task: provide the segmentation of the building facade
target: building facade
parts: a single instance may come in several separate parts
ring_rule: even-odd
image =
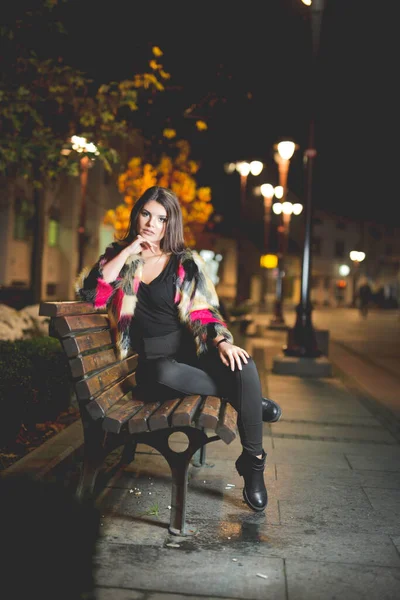
[[[315,306],[352,306],[356,299],[358,286],[364,277],[368,280],[379,305],[390,307],[399,302],[400,242],[400,228],[341,218],[327,212],[315,211],[313,216],[312,239],[312,273],[310,289],[311,300]],[[100,163],[94,163],[88,174],[88,184],[84,196],[80,178],[66,177],[45,194],[45,239],[41,258],[42,280],[41,299],[50,301],[75,299],[74,284],[80,262],[90,266],[114,237],[113,229],[102,223],[107,210],[115,207],[124,200]],[[29,291],[31,284],[32,233],[30,226],[32,215],[32,191],[23,180],[1,189],[0,202],[0,302],[18,308],[30,304]],[[236,293],[237,259],[237,244],[235,238],[212,233],[202,233],[198,239],[197,248],[212,259],[210,265],[220,298],[227,307],[234,305]],[[245,249],[250,279],[249,300],[253,305],[273,307],[276,291],[276,269],[260,269],[260,249],[249,238]],[[285,261],[284,292],[283,298],[286,305],[294,306],[299,303],[302,261],[303,229],[299,221],[299,226],[292,228]],[[85,205],[85,249],[80,261],[78,237],[83,201]],[[357,264],[350,259],[350,250],[363,250],[366,255],[365,260]]]

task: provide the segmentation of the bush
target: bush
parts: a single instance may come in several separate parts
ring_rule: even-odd
[[[71,403],[72,387],[69,378],[69,367],[67,359],[58,340],[50,337],[38,337],[30,339],[17,341],[16,344],[20,346],[22,352],[30,362],[32,370],[32,390],[34,394],[34,402],[28,406],[25,423],[29,425],[41,422],[54,420],[60,413],[68,409]]]
[[[5,446],[15,440],[22,425],[26,408],[33,399],[32,386],[32,371],[30,362],[26,356],[19,351],[15,342],[4,341],[0,341],[0,446]]]
[[[69,377],[69,365],[58,340],[45,336],[31,339],[0,342],[0,446],[4,446],[15,440],[20,429],[23,424],[30,428],[38,423],[55,420],[60,413],[68,409],[71,403],[73,389]]]

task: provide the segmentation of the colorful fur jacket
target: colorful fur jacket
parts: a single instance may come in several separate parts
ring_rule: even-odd
[[[97,310],[107,310],[120,359],[124,358],[131,352],[130,325],[134,316],[138,290],[141,282],[144,261],[139,254],[130,255],[115,282],[108,283],[102,277],[102,267],[123,249],[122,242],[109,245],[92,269],[84,268],[75,282],[75,289],[80,299],[92,303]],[[209,347],[209,341],[221,334],[233,343],[233,338],[220,312],[218,297],[213,284],[207,273],[202,259],[197,252],[187,249],[180,257],[176,277],[175,301],[177,308],[179,321],[189,329],[193,336],[198,355],[205,353]]]

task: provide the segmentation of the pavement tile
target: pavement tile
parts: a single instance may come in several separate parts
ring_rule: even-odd
[[[269,481],[268,490],[271,496],[280,500],[288,501],[308,506],[309,504],[324,503],[334,506],[336,505],[343,506],[352,503],[359,503],[361,507],[371,508],[362,486],[340,486],[331,481],[320,481],[281,479]],[[388,490],[388,493],[392,492],[396,494],[398,490]]]
[[[400,557],[392,541],[388,535],[379,533],[373,534],[327,530],[319,530],[317,526],[307,525],[279,526],[269,523],[267,518],[256,518],[252,515],[247,518],[215,522],[207,521],[209,527],[203,527],[199,535],[179,541],[182,550],[191,551],[195,550],[212,551],[219,549],[222,553],[234,556],[248,554],[258,555],[286,559],[303,559],[327,561],[334,563],[348,563],[374,565],[389,567],[400,567]],[[172,536],[168,539],[173,540]]]
[[[369,487],[364,487],[363,489],[373,507],[377,511],[385,513],[389,512],[400,520],[400,490],[371,488]]]
[[[289,480],[297,483],[306,480],[308,485],[312,485],[314,481],[318,482],[329,481],[340,486],[366,486],[374,488],[400,489],[400,473],[372,470],[352,470],[338,469],[308,466],[285,464],[276,464],[276,477],[278,481],[283,480]]]
[[[335,453],[312,451],[309,449],[302,451],[302,446],[300,445],[298,440],[296,440],[297,450],[287,450],[275,449],[266,455],[268,463],[274,463],[278,466],[284,464],[315,467],[351,470],[349,464],[345,457],[344,453]],[[275,443],[282,441],[292,441],[290,440],[274,440]],[[304,440],[300,440],[300,442],[304,442]]]
[[[391,538],[393,542],[399,553],[400,555],[400,535],[395,535],[397,536],[391,536]]]
[[[277,422],[273,432],[274,438],[278,435],[289,435],[294,436],[298,435],[310,437],[332,439],[335,441],[345,441],[358,440],[373,444],[373,442],[391,444],[397,444],[396,440],[386,429],[381,426],[374,427],[358,426],[356,424],[335,426],[327,424],[301,423],[282,421]]]
[[[353,450],[353,452],[346,453],[346,457],[352,469],[359,470],[371,470],[391,472],[397,473],[400,472],[400,452],[395,452],[391,454],[386,452],[384,454],[380,446],[373,455],[373,453],[363,455],[360,453],[355,454]],[[400,449],[398,445],[396,449]]]
[[[382,427],[381,423],[372,416],[362,415],[347,414],[347,410],[344,414],[340,414],[333,408],[329,411],[321,407],[316,407],[314,402],[312,406],[301,408],[297,406],[284,406],[283,415],[278,425],[285,423],[301,423],[313,425],[321,424],[322,425],[344,425],[360,427],[360,426],[375,427]]]
[[[400,445],[396,443],[390,444],[359,442],[346,442],[340,441],[303,439],[303,438],[296,439],[282,438],[274,435],[273,440],[274,451],[279,457],[279,453],[301,453],[305,455],[324,454],[330,455],[333,454],[345,454],[350,459],[350,455],[361,455],[369,458],[380,457],[396,461],[400,468]],[[359,467],[352,465],[354,469]]]
[[[306,415],[309,413],[319,415],[328,418],[341,417],[370,419],[372,416],[368,410],[350,400],[346,400],[336,402],[334,397],[330,397],[329,400],[323,403],[318,399],[289,400],[282,398],[280,394],[270,395],[281,405],[283,412],[283,419],[288,416],[288,411],[296,411],[301,420],[303,414]]]
[[[144,592],[140,591],[136,591],[132,589],[123,589],[112,587],[95,587],[95,596],[96,600],[149,600],[150,597]]]
[[[159,593],[151,593],[146,596],[146,600],[204,600],[204,596],[199,596],[190,594],[190,595],[177,594]],[[231,600],[228,598],[224,597],[224,600]]]
[[[264,600],[268,597],[278,600],[286,600],[286,588],[283,564],[281,559],[258,556],[251,553],[233,557],[230,553],[182,549],[172,547],[158,548],[127,544],[106,544],[98,544],[95,577],[96,586],[108,586],[126,589],[142,590],[204,596],[207,598],[218,597],[252,600]],[[266,578],[258,577],[257,573],[264,574]],[[189,569],[184,567],[190,563]]]
[[[290,600],[397,600],[400,596],[400,569],[368,565],[336,563],[328,562],[297,560],[288,559],[286,563],[286,571],[288,587],[288,596]]]
[[[311,502],[303,504],[296,503],[286,500],[279,500],[279,507],[281,524],[289,526],[296,524],[324,530],[331,530],[340,531],[344,533],[349,531],[357,533],[399,535],[400,531],[400,521],[397,515],[390,513],[383,513],[372,508],[366,495],[363,500],[358,496],[351,498],[343,505],[326,501],[326,498],[316,499]],[[364,554],[364,547],[361,553],[360,554]]]

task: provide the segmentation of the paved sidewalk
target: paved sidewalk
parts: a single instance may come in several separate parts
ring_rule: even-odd
[[[320,379],[275,375],[271,371],[272,360],[285,342],[285,332],[269,332],[267,338],[247,338],[245,342],[258,364],[264,392],[282,405],[284,418],[278,423],[264,426],[264,447],[267,453],[266,479],[270,501],[265,514],[252,513],[242,501],[242,480],[235,471],[234,463],[241,450],[238,440],[227,446],[221,440],[207,447],[207,466],[202,469],[192,468],[188,497],[187,520],[198,534],[185,538],[168,534],[170,483],[167,462],[152,449],[141,445],[136,459],[122,474],[111,476],[98,498],[102,519],[101,535],[98,545],[96,580],[97,600],[168,600],[216,598],[252,600],[361,600],[398,600],[400,596],[400,445],[396,431],[387,426],[387,413],[381,413],[370,397],[348,383],[341,365],[330,378]],[[81,425],[76,423],[14,466],[14,470],[25,469],[47,476],[52,474],[76,481],[81,457]],[[337,347],[335,359],[340,360]]]

